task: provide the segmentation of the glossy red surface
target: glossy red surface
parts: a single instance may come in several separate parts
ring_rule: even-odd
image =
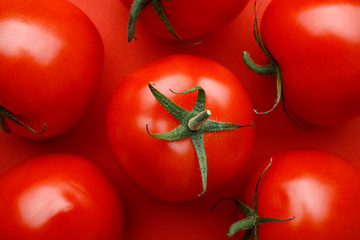
[[[206,196],[228,184],[239,175],[252,149],[254,137],[254,127],[248,125],[253,122],[254,114],[248,93],[239,80],[227,69],[213,61],[203,58],[179,54],[166,57],[145,66],[122,80],[112,97],[107,114],[107,131],[110,145],[115,157],[124,171],[137,183],[153,195],[161,199],[167,200],[180,201],[196,199],[203,190],[198,158],[194,149],[193,144],[189,137],[176,141],[164,141],[149,136],[146,131],[146,123],[150,133],[165,133],[171,131],[180,125],[179,120],[175,118],[162,106],[149,89],[148,83],[152,82],[155,88],[176,104],[189,111],[193,109],[198,93],[174,94],[169,89],[176,92],[182,92],[196,86],[202,86],[206,96],[205,109],[211,111],[211,119],[247,126],[228,131],[212,131],[203,133],[203,141],[206,158]]]
[[[271,77],[263,77],[248,70],[241,60],[241,55],[244,50],[251,51],[252,56],[257,63],[266,63],[266,59],[253,39],[253,0],[248,4],[244,12],[229,25],[204,39],[203,43],[197,46],[189,46],[179,42],[158,37],[150,33],[139,23],[137,30],[137,40],[130,43],[126,40],[127,11],[119,0],[70,0],[88,14],[100,31],[105,47],[105,63],[103,76],[96,99],[87,113],[77,125],[63,135],[44,141],[34,141],[21,138],[11,134],[0,133],[0,170],[2,174],[14,165],[31,157],[46,153],[60,152],[77,154],[86,157],[101,167],[116,183],[124,199],[126,222],[124,240],[165,240],[204,239],[215,240],[228,239],[225,234],[229,226],[238,219],[236,207],[224,204],[212,212],[211,208],[216,200],[222,197],[237,196],[247,173],[261,160],[281,150],[302,147],[309,147],[323,149],[336,153],[352,162],[359,168],[360,119],[356,119],[339,126],[329,127],[312,126],[309,130],[300,129],[286,116],[280,107],[270,114],[255,116],[255,145],[245,167],[243,175],[223,190],[213,195],[194,201],[182,203],[171,203],[154,199],[142,190],[123,173],[113,157],[106,139],[105,114],[111,95],[121,79],[144,64],[165,56],[178,53],[188,54],[210,58],[224,65],[236,74],[248,90],[255,109],[268,110],[275,102],[275,80]]]
[[[2,239],[82,239],[86,240],[95,239],[121,239],[123,233],[124,211],[121,198],[115,187],[99,169],[87,159],[69,154],[49,154],[24,162],[0,178],[0,208],[2,213],[0,217],[0,234]]]
[[[66,1],[55,1],[50,5],[42,1],[23,1],[3,1],[0,6],[1,15],[0,20],[0,83],[1,87],[0,94],[0,101],[2,106],[19,120],[36,131],[41,131],[45,123],[47,131],[42,134],[35,134],[5,118],[6,125],[13,133],[31,138],[50,138],[62,133],[72,127],[86,111],[91,103],[102,75],[104,59],[104,49],[101,37],[91,20],[77,7]]]
[[[360,2],[348,0],[314,1],[277,1],[273,0],[268,6],[261,23],[261,31],[263,43],[277,62],[281,70],[283,83],[284,102],[296,115],[309,122],[320,125],[337,125],[360,116],[360,85],[358,80],[360,76],[360,36],[359,32],[360,26]]]
[[[336,155],[323,151],[307,149],[303,150],[284,151],[271,155],[272,163],[262,177],[258,185],[257,202],[259,216],[263,216],[286,219],[295,216],[291,221],[274,222],[262,224],[259,228],[259,239],[269,240],[276,239],[327,239],[336,240],[357,238],[360,226],[357,215],[360,210],[360,206],[356,204],[360,199],[360,193],[358,189],[360,182],[360,172],[358,168]],[[243,191],[243,201],[250,206],[254,206],[253,202],[255,185],[261,173],[270,162],[270,157],[265,159],[249,179],[248,185]],[[329,225],[333,227],[329,231]]]

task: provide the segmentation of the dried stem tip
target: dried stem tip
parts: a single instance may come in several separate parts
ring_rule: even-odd
[[[211,115],[211,111],[210,110],[206,110],[199,113],[199,114],[189,120],[188,125],[188,126],[191,131],[195,131],[199,130],[203,123],[204,123],[208,120]]]

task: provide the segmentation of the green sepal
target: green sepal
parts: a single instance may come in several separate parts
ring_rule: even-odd
[[[6,118],[13,122],[14,122],[19,125],[30,131],[35,134],[39,134],[43,133],[46,129],[46,124],[43,125],[43,129],[42,129],[39,131],[37,131],[20,121],[12,114],[6,109],[0,105],[0,128],[5,132],[10,132],[8,128],[5,123],[4,118]]]
[[[184,43],[191,45],[196,45],[202,42],[198,42],[192,43],[185,40],[179,36],[172,26],[164,10],[161,0],[134,0],[131,6],[129,14],[128,23],[127,39],[128,41],[129,42],[135,39],[135,33],[136,23],[139,17],[146,6],[150,4],[165,26],[170,33],[178,40]]]
[[[294,216],[286,219],[273,218],[258,216],[257,199],[257,193],[259,185],[261,179],[272,163],[272,159],[270,159],[270,162],[263,171],[259,177],[256,184],[254,198],[254,209],[253,209],[244,203],[238,200],[231,198],[226,198],[218,200],[215,204],[213,208],[218,204],[224,200],[228,199],[233,201],[238,207],[247,217],[236,222],[231,225],[228,230],[227,236],[231,237],[239,231],[246,230],[241,240],[249,240],[255,237],[256,240],[258,240],[258,226],[265,223],[285,221],[289,221],[294,219]]]
[[[174,141],[178,140],[183,139],[189,136],[188,129],[185,125],[180,125],[176,128],[166,133],[159,133],[153,134],[149,132],[148,126],[150,123],[149,121],[146,126],[147,133],[151,136],[156,138],[168,141]]]
[[[196,115],[205,110],[206,98],[205,90],[200,86],[195,86],[185,91],[179,93],[171,90],[169,90],[175,94],[184,94],[189,93],[194,91],[198,91],[198,93],[196,101],[194,106],[192,110],[192,113]]]
[[[255,225],[260,225],[265,223],[276,222],[287,221],[292,220],[296,217],[295,216],[288,218],[285,219],[277,218],[259,217],[261,216],[257,217],[255,223],[257,224]]]
[[[129,42],[135,39],[135,30],[137,21],[140,15],[144,9],[150,2],[150,0],[134,0],[132,4],[130,9],[128,21],[127,38],[128,42]]]
[[[244,127],[250,126],[254,127],[254,124],[250,123],[251,124],[241,125],[233,123],[222,122],[210,120],[207,121],[207,122],[203,124],[202,129],[202,131],[206,132],[219,131],[229,130],[233,130]]]
[[[203,140],[204,134],[201,132],[197,132],[197,133],[190,135],[190,137],[191,139],[196,152],[199,164],[200,172],[201,172],[202,184],[202,192],[197,196],[200,196],[204,194],[206,192],[207,188],[207,160],[205,152],[204,143],[204,138]]]
[[[227,235],[227,236],[231,237],[236,233],[239,231],[244,230],[252,229],[254,226],[255,217],[253,216],[251,216],[244,219],[238,221],[232,224],[228,230]]]
[[[205,111],[206,97],[204,89],[199,86],[195,86],[185,91],[179,93],[169,90],[175,94],[184,94],[196,91],[198,92],[195,104],[191,112],[179,106],[173,102],[154,87],[154,83],[150,82],[148,85],[155,98],[168,110],[170,114],[174,116],[180,123],[178,127],[166,133],[150,133],[148,128],[149,122],[146,126],[147,132],[153,137],[168,141],[175,141],[190,137],[197,155],[202,182],[202,192],[198,194],[200,196],[204,194],[207,188],[207,161],[204,144],[204,133],[207,132],[216,131],[233,130],[242,127],[254,125],[252,123],[245,125],[237,125],[239,124],[220,122],[206,119],[211,115],[206,116],[205,120],[197,129],[191,129],[189,124],[193,119],[210,111]]]
[[[254,32],[255,39],[259,46],[268,58],[271,63],[262,66],[255,63],[253,61],[250,57],[249,53],[245,51],[242,55],[243,60],[245,64],[248,68],[256,73],[264,75],[277,75],[276,89],[277,93],[276,98],[274,105],[270,109],[266,111],[260,112],[254,109],[255,114],[267,114],[273,111],[277,107],[280,102],[283,95],[282,90],[283,92],[282,83],[282,75],[280,67],[275,59],[267,49],[262,40],[260,33],[259,25],[258,20],[258,13],[261,6],[263,2],[258,5],[257,0],[255,0],[254,5],[254,11],[255,17],[253,30]]]
[[[191,117],[191,112],[181,107],[173,102],[164,95],[157,90],[153,85],[155,85],[154,83],[150,82],[148,85],[153,95],[169,112],[171,114],[182,124],[183,124],[188,121]]]
[[[248,240],[253,238],[254,236],[256,240],[258,239],[258,226],[265,223],[287,221],[293,220],[295,217],[288,218],[284,219],[273,218],[261,217],[254,215],[255,216],[250,216],[244,219],[238,221],[232,224],[229,228],[227,234],[228,237],[232,237],[233,235],[239,231],[246,230],[247,230],[242,238],[242,240]]]
[[[254,3],[254,14],[255,16],[253,30],[256,42],[257,42],[259,46],[271,62],[272,63],[276,65],[277,64],[275,59],[274,58],[265,46],[262,40],[259,27],[258,19],[259,11],[263,3],[263,1],[262,0],[258,6],[258,0],[255,0]]]
[[[275,64],[271,63],[264,65],[259,65],[254,62],[250,56],[249,52],[245,51],[242,53],[242,57],[245,64],[249,69],[258,74],[265,75],[276,75],[277,73],[277,69]]]
[[[188,42],[181,38],[174,29],[169,21],[162,5],[161,0],[150,0],[152,6],[156,13],[160,18],[163,23],[169,32],[178,40],[184,43],[191,45],[192,44]]]

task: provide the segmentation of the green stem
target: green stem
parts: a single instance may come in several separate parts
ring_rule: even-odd
[[[135,39],[135,30],[137,21],[140,15],[144,9],[150,2],[150,0],[134,0],[132,4],[130,9],[128,21],[127,38],[128,42],[129,42]]]
[[[185,40],[179,36],[171,24],[164,10],[161,0],[134,0],[132,5],[131,6],[129,14],[128,23],[128,27],[127,38],[128,42],[129,42],[135,39],[135,33],[136,23],[141,14],[145,8],[146,6],[150,4],[167,29],[171,34],[173,36],[178,40],[189,45],[197,45],[201,43],[201,41],[192,43]]]
[[[276,65],[272,63],[265,65],[259,65],[255,63],[254,62],[251,58],[249,53],[245,51],[244,51],[242,55],[244,63],[246,64],[246,66],[254,72],[258,74],[265,75],[273,75],[277,74],[277,70]]]
[[[43,129],[39,131],[37,131],[30,127],[20,121],[12,114],[6,109],[0,105],[0,128],[5,132],[9,132],[9,130],[6,125],[3,118],[5,117],[6,118],[25,128],[33,133],[38,134],[40,134],[44,132],[46,128],[46,126],[44,123],[43,128]]]
[[[279,67],[277,67],[277,72],[276,89],[277,93],[276,94],[276,99],[274,104],[271,109],[264,112],[260,112],[254,109],[254,112],[257,114],[267,114],[273,111],[279,104],[282,98],[283,93],[282,92],[282,76],[281,71]]]
[[[258,0],[255,0],[254,5],[254,13],[255,17],[253,30],[255,39],[261,49],[268,58],[271,63],[266,65],[261,66],[253,62],[248,52],[243,52],[242,57],[244,62],[249,69],[256,73],[264,75],[277,75],[277,94],[276,98],[275,103],[271,108],[272,109],[262,112],[255,110],[253,111],[257,114],[267,114],[273,111],[277,107],[280,102],[283,95],[282,92],[282,74],[279,65],[271,54],[267,49],[264,44],[261,37],[260,32],[258,20],[258,16],[259,10],[263,2],[262,0],[258,5]]]

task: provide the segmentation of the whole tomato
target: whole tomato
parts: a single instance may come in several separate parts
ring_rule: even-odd
[[[169,1],[159,0],[121,0],[125,7],[129,9],[130,13],[129,20],[129,29],[128,40],[131,41],[135,36],[135,24],[138,19],[152,32],[165,37],[174,37],[180,40],[200,38],[223,27],[231,22],[245,7],[248,4],[249,0],[223,0],[220,2],[213,0],[173,0]]]
[[[122,239],[124,221],[122,200],[115,188],[99,168],[88,160],[77,156],[65,154],[51,154],[34,158],[24,162],[0,176],[0,238],[4,240],[11,239],[82,239],[86,240],[95,239]]]
[[[342,123],[360,115],[360,41],[360,2],[352,0],[300,0],[292,1],[272,0],[267,7],[262,18],[260,28],[260,39],[262,46],[268,54],[282,83],[282,87],[285,105],[292,112],[309,123],[321,125],[333,125]]]
[[[269,158],[263,163],[250,176],[246,186],[242,191],[242,199],[247,206],[254,207],[254,189],[257,188],[255,212],[248,211],[248,219],[254,219],[248,227],[255,227],[246,231],[247,240],[256,233],[259,239],[265,240],[282,239],[303,239],[328,240],[357,239],[360,226],[358,219],[360,195],[359,187],[360,183],[360,170],[344,159],[331,153],[319,150],[302,149],[300,150],[289,150],[278,153],[272,156],[272,163],[259,179],[261,172],[269,162]],[[246,219],[231,225],[228,235],[232,235],[237,231],[245,228]],[[244,217],[243,212],[239,216]]]
[[[254,136],[252,107],[249,96],[239,79],[230,71],[216,62],[204,58],[186,55],[172,55],[158,60],[142,67],[123,79],[115,91],[108,107],[107,120],[107,133],[113,154],[125,172],[137,183],[157,198],[176,201],[188,200],[196,198],[203,193],[208,193],[220,188],[235,178],[240,172],[251,150]],[[185,118],[200,110],[212,113],[211,118],[198,130],[190,129],[187,121],[178,116],[185,112]],[[158,99],[159,95],[166,99],[166,103],[173,102],[167,110]],[[216,121],[229,122],[233,130],[225,131],[230,126]],[[219,123],[223,129],[215,128]],[[185,93],[189,89],[194,90]],[[181,139],[176,137],[182,135]]]
[[[19,135],[31,138],[47,138],[55,136],[67,130],[81,118],[94,97],[95,91],[102,73],[104,57],[104,52],[102,40],[95,26],[87,16],[77,7],[67,1],[57,0],[46,1],[38,0],[29,1],[25,0],[14,1],[10,0],[3,0],[0,4],[0,112],[3,128]]]

